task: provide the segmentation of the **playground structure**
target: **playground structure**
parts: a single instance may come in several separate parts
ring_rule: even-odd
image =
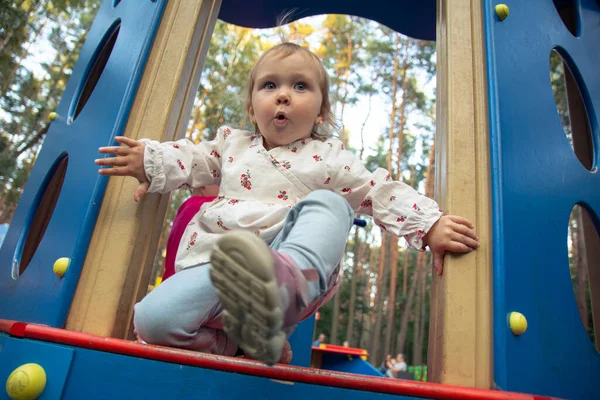
[[[600,182],[597,174],[600,128],[596,110],[600,109],[600,52],[595,50],[600,39],[600,4],[593,0],[551,0],[507,1],[504,6],[489,0],[369,2],[263,0],[250,7],[242,0],[157,0],[153,1],[107,0],[101,6],[73,72],[0,251],[0,378],[4,380],[22,364],[37,363],[45,370],[46,382],[41,399],[117,396],[233,398],[259,392],[271,398],[340,397],[355,399],[393,396],[443,398],[528,398],[532,396],[480,389],[495,389],[569,398],[593,398],[599,396],[600,356],[582,328],[570,282],[565,238],[571,208],[580,203],[588,212],[584,225],[594,321],[600,321],[600,245],[596,231],[600,230]],[[132,307],[146,293],[151,267],[168,196],[149,195],[139,205],[132,200],[135,180],[98,177],[94,163],[98,147],[111,143],[115,135],[170,141],[183,135],[216,19],[255,28],[273,25],[278,14],[297,6],[296,18],[323,13],[343,13],[371,18],[409,36],[437,41],[436,198],[444,210],[473,220],[482,248],[466,256],[446,256],[444,276],[434,276],[430,327],[428,380],[453,386],[407,382],[321,372],[295,367],[267,367],[254,362],[130,343]],[[573,133],[573,152],[558,119],[548,76],[549,54],[556,48],[571,72],[566,82]],[[295,335],[294,353],[301,361],[308,358],[313,325],[304,322]],[[65,270],[61,278],[53,272],[53,264],[63,257],[56,270]]]
[[[317,347],[313,346],[310,366],[314,368],[320,368],[328,370],[374,376],[384,376],[381,372],[367,362],[368,352],[364,349],[339,346],[327,344],[321,344]]]

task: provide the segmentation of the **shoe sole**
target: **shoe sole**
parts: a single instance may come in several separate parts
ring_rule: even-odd
[[[217,290],[218,297],[223,307],[223,327],[229,338],[253,358],[270,365],[275,364],[279,359],[287,337],[282,329],[283,323],[283,316],[278,285],[275,277],[274,262],[268,246],[259,238],[248,232],[239,231],[226,234],[217,243],[211,255],[210,277]]]

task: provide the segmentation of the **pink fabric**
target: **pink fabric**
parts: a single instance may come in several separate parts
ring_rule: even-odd
[[[163,281],[167,279],[175,273],[175,257],[183,234],[187,225],[198,212],[204,203],[213,201],[216,198],[212,196],[192,196],[182,203],[174,219],[167,243],[165,263],[165,271],[163,277]]]
[[[301,319],[302,321],[309,318],[321,307],[328,303],[333,297],[337,292],[341,283],[341,275],[339,271],[340,267],[339,265],[334,271],[331,277],[329,278],[327,288],[328,286],[327,292],[318,297],[310,303],[308,305],[304,311],[303,311]]]
[[[309,318],[322,306],[326,304],[336,294],[341,282],[341,276],[339,273],[339,264],[328,281],[327,291],[309,303],[309,293],[308,282],[318,280],[318,275],[316,269],[306,270],[300,270],[295,264],[293,260],[290,256],[271,249],[275,263],[276,278],[280,287],[284,284],[290,297],[289,299],[282,299],[284,304],[284,308],[287,308],[284,324],[284,327],[294,326],[299,322]]]

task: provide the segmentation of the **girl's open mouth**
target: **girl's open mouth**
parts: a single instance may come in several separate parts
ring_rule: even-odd
[[[288,120],[284,114],[278,114],[274,119],[275,124],[279,126],[285,125],[288,121]]]

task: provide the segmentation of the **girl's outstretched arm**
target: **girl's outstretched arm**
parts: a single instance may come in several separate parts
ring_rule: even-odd
[[[143,143],[130,138],[119,136],[114,140],[123,146],[109,146],[99,148],[99,153],[104,154],[112,154],[114,157],[103,158],[94,160],[96,165],[110,167],[100,169],[97,173],[107,176],[130,176],[136,178],[139,184],[134,193],[134,199],[137,203],[141,197],[148,191],[149,185],[149,181],[146,176],[144,168],[144,154],[145,146]]]
[[[474,228],[471,222],[465,218],[454,215],[443,215],[430,229],[423,239],[433,253],[433,263],[439,276],[443,271],[443,258],[446,251],[465,253],[475,250],[479,247],[478,237],[475,233]]]
[[[174,142],[160,142],[146,139],[136,140],[124,137],[118,137],[114,139],[122,146],[110,146],[99,148],[100,153],[115,156],[95,160],[95,164],[108,167],[99,170],[100,175],[115,176],[131,176],[136,178],[139,183],[133,198],[137,201],[147,192],[167,193],[180,188],[195,188],[201,186],[220,184],[221,160],[221,155],[224,151],[224,144],[226,137],[232,134],[232,129],[225,127],[220,127],[217,132],[215,139],[202,141],[196,144],[184,138]]]

